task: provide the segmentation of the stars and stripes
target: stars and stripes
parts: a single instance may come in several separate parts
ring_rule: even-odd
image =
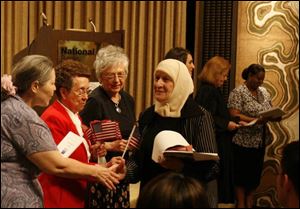
[[[119,122],[115,121],[107,120],[95,120],[90,122],[90,127],[86,129],[84,134],[85,134],[92,144],[96,143],[98,141],[102,142],[111,141],[117,140],[122,138],[121,132],[119,126]],[[136,129],[133,134],[131,139],[129,142],[129,146],[130,146],[135,149],[139,149],[139,138],[140,138],[138,130]]]

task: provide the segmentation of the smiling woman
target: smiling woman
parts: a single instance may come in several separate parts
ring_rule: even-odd
[[[119,124],[119,129],[121,132],[121,138],[116,138],[108,142],[104,142],[107,151],[106,160],[110,160],[114,156],[121,156],[125,148],[133,126],[134,126],[136,119],[134,109],[134,101],[133,97],[123,90],[127,78],[129,61],[128,58],[123,49],[117,46],[109,45],[102,48],[98,51],[94,65],[96,72],[97,79],[101,85],[96,88],[92,91],[84,108],[80,113],[84,123],[86,126],[90,126],[91,122],[97,120],[110,120]],[[119,207],[126,208],[130,207],[130,202],[129,181],[122,181],[117,187],[116,191],[107,190],[106,188],[98,184],[91,184],[89,190],[88,207],[112,208]],[[129,143],[129,148],[130,152],[136,148]],[[136,129],[134,136],[138,137],[138,130]],[[128,160],[128,154],[126,154],[124,159]]]
[[[205,183],[208,189],[210,207],[217,207],[217,199],[216,188],[213,184],[218,174],[218,161],[199,162],[184,160],[177,158],[167,159],[157,163],[152,160],[153,145],[156,137],[161,131],[168,130],[176,132],[182,135],[191,146],[198,152],[206,152],[217,153],[217,148],[213,126],[213,121],[210,114],[203,108],[198,105],[190,96],[194,89],[193,81],[185,64],[180,61],[173,59],[166,59],[159,63],[154,72],[154,95],[155,101],[154,105],[148,108],[140,115],[139,122],[139,127],[142,137],[140,148],[133,156],[137,165],[136,165],[141,182],[141,189],[149,182],[157,176],[171,170],[175,170],[188,176],[194,177],[198,180]],[[170,137],[166,140],[173,140],[175,137]],[[178,195],[185,195],[181,190]]]

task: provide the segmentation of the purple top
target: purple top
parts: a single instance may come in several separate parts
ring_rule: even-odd
[[[30,107],[18,96],[12,96],[1,103],[1,208],[5,207],[24,208],[43,207],[43,193],[37,178],[41,170],[26,157],[37,152],[50,151],[57,150],[57,147],[53,139],[50,131],[46,124],[42,121],[36,112]]]

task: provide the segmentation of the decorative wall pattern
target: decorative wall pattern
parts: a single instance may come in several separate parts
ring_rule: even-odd
[[[283,146],[287,143],[294,140],[299,140],[299,41],[299,2],[293,1],[269,1],[267,2],[253,1],[251,2],[239,2],[238,21],[237,46],[236,86],[240,85],[243,81],[241,77],[242,70],[252,63],[258,63],[264,66],[266,70],[266,75],[264,85],[268,90],[272,97],[272,102],[274,106],[278,106],[284,109],[287,113],[281,122],[269,124],[273,137],[272,141],[267,142],[267,148],[265,156],[265,163],[260,185],[255,194],[256,205],[262,207],[280,207],[276,194],[276,176],[278,172],[278,167],[281,156],[280,152]]]

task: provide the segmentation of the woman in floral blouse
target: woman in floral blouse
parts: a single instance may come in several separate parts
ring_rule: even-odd
[[[257,122],[251,126],[244,126],[239,129],[233,138],[235,188],[237,203],[237,207],[253,207],[253,193],[260,183],[260,178],[263,166],[265,149],[265,141],[272,136],[266,124],[269,121],[278,121],[282,118],[265,118],[259,117],[259,112],[267,110],[272,107],[270,95],[265,88],[261,86],[263,83],[265,76],[265,69],[260,65],[256,64],[252,64],[242,72],[242,77],[246,82],[233,90],[229,96],[228,106],[231,116],[238,117],[243,121],[250,122],[257,119]]]

